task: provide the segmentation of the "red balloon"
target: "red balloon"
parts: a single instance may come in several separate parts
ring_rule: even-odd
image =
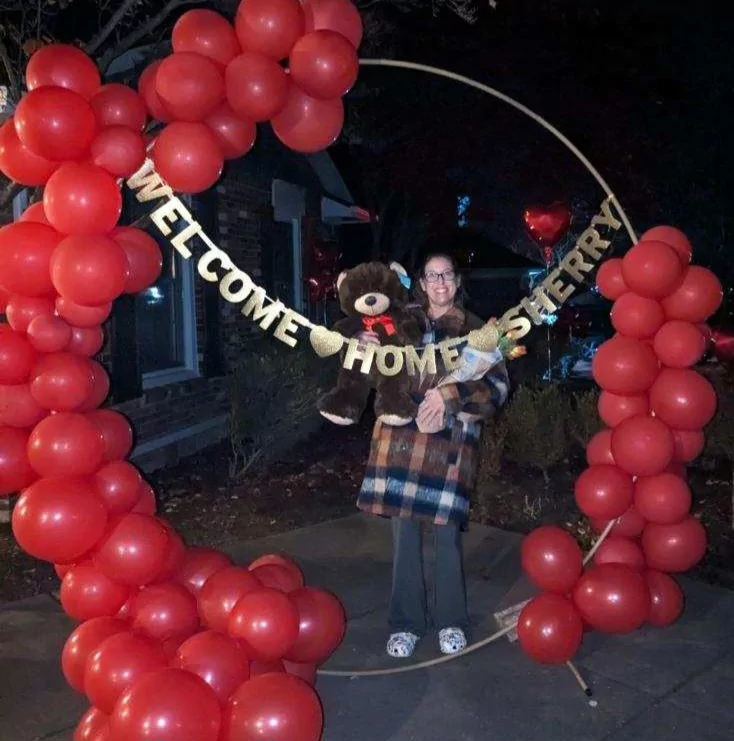
[[[601,295],[610,300],[615,301],[623,295],[629,290],[624,280],[622,273],[622,258],[612,258],[604,261],[599,268],[596,278],[596,284]]]
[[[632,477],[618,466],[602,465],[594,465],[586,469],[578,478],[575,485],[575,497],[578,507],[588,517],[608,520],[616,518],[625,513],[632,503],[634,492]]]
[[[655,336],[654,343],[654,349],[659,359],[663,365],[676,368],[688,368],[699,362],[705,352],[707,344],[705,336],[695,324],[677,320],[673,320],[665,323],[659,330]]]
[[[268,121],[283,110],[288,99],[289,82],[286,72],[278,63],[259,54],[245,53],[231,61],[226,69],[225,77],[227,102],[236,115],[248,121],[259,122]]]
[[[327,29],[309,33],[303,36],[295,43],[289,58],[291,76],[295,83],[307,94],[319,99],[328,100],[345,95],[352,87],[357,79],[359,68],[358,57],[354,46],[341,34]]]
[[[723,292],[721,284],[715,274],[705,268],[697,266],[689,266],[685,272],[682,283],[673,293],[663,300],[663,307],[669,320],[675,319],[690,322],[696,324],[705,321],[717,311],[723,301]]]
[[[666,473],[671,473],[683,479],[684,481],[687,480],[687,475],[686,466],[682,463],[674,460],[666,469]]]
[[[222,172],[224,157],[216,136],[204,123],[176,122],[167,126],[157,138],[152,154],[156,170],[173,189],[187,193],[197,193],[208,189],[217,181]]]
[[[223,103],[205,119],[205,123],[215,135],[221,147],[225,159],[234,159],[242,156],[251,150],[255,142],[257,131],[256,124],[251,121],[238,118],[227,103]]]
[[[31,394],[29,384],[20,384],[18,385],[0,385],[0,425],[14,428],[27,429],[33,427],[48,415],[48,411],[39,406]]]
[[[201,121],[214,111],[225,98],[224,80],[220,67],[208,58],[192,52],[173,53],[163,60],[156,73],[156,91],[165,108],[176,120],[192,122]]]
[[[5,312],[6,318],[11,328],[20,332],[27,332],[31,321],[38,316],[45,315],[52,315],[54,311],[54,300],[50,297],[30,297],[14,294],[9,299]]]
[[[94,485],[97,495],[104,504],[109,514],[114,515],[120,515],[131,511],[139,500],[142,478],[138,470],[130,463],[120,460],[114,460],[101,467],[94,475]]]
[[[0,426],[0,497],[7,496],[23,489],[31,484],[36,480],[37,476],[27,459],[27,447],[28,435],[26,431],[10,427]]]
[[[245,3],[240,3],[235,20],[236,34],[242,48],[279,61],[288,57],[295,43],[304,34],[305,24],[303,10],[298,0],[249,0]]]
[[[151,486],[145,481],[143,481],[139,490],[139,500],[131,512],[153,516],[157,510],[157,503],[155,493]]]
[[[291,675],[301,679],[314,688],[317,678],[317,667],[313,664],[304,664],[286,661],[283,661],[282,664],[286,672]]]
[[[254,569],[250,569],[251,572],[263,586],[279,590],[287,594],[303,586],[303,580],[299,572],[298,575],[283,565],[273,563],[259,566]]]
[[[159,584],[167,582],[171,582],[181,567],[184,561],[187,549],[184,540],[168,522],[160,518],[158,518],[161,523],[166,528],[168,536],[168,542],[164,564],[154,583]]]
[[[10,179],[22,185],[34,187],[44,185],[50,176],[58,166],[58,162],[54,162],[38,155],[33,152],[21,142],[17,135],[13,119],[8,119],[0,128],[0,170]]]
[[[108,729],[108,716],[95,707],[91,707],[84,715],[76,727],[72,741],[106,741]]]
[[[102,641],[88,656],[84,673],[84,690],[91,703],[107,714],[112,713],[121,694],[143,677],[165,667],[167,663],[166,657],[161,647],[153,639],[126,631],[114,634]]]
[[[75,327],[71,328],[71,336],[66,350],[70,353],[87,357],[92,357],[100,352],[104,344],[104,334],[101,326],[85,328]],[[106,392],[104,398],[108,395]]]
[[[214,574],[222,569],[233,565],[232,559],[220,552],[209,548],[192,548],[187,551],[184,563],[176,576],[176,580],[197,597],[207,580]]]
[[[562,664],[571,659],[580,647],[583,635],[583,626],[581,617],[572,603],[564,597],[556,594],[541,594],[530,601],[521,611],[517,626],[518,639],[523,650],[536,661],[542,664]]]
[[[99,238],[114,228],[120,216],[122,207],[122,198],[120,190],[113,176],[93,164],[77,163],[65,163],[49,179],[44,192],[43,202],[45,212],[49,220],[57,230],[65,234],[84,235],[95,235]]]
[[[252,561],[248,567],[249,571],[253,571],[264,565],[278,565],[287,569],[291,574],[294,581],[298,582],[298,586],[304,586],[305,582],[303,574],[297,563],[291,558],[282,554],[272,553],[270,554],[265,554]]]
[[[648,570],[645,575],[650,595],[650,605],[647,622],[653,626],[664,627],[670,625],[676,621],[682,613],[684,608],[684,595],[678,583],[669,575],[658,571]]]
[[[716,413],[717,401],[715,390],[708,380],[695,371],[688,369],[679,369],[667,368],[662,371],[652,387],[650,395],[652,409],[656,415],[673,429],[684,430],[697,430],[706,426]]]
[[[174,53],[189,52],[197,54],[212,60],[220,65],[225,66],[240,53],[240,46],[233,27],[222,15],[211,10],[203,9],[198,9],[185,12],[177,21],[172,32],[172,42]]]
[[[683,572],[687,571],[697,564],[704,556],[707,545],[707,538],[705,529],[695,517],[689,515],[679,522],[671,524],[649,523],[642,534],[642,545],[646,560],[649,568],[665,572]]]
[[[287,674],[275,673],[256,677],[242,684],[231,697],[224,713],[223,738],[227,741],[250,741],[263,735],[260,729],[267,728],[267,741],[319,741],[323,727],[323,714],[318,695],[305,681]]]
[[[603,429],[594,435],[587,445],[586,450],[586,457],[588,466],[602,464],[615,465],[614,457],[612,453],[611,446],[612,430],[608,429]]]
[[[52,226],[46,217],[42,201],[38,201],[29,205],[18,220],[20,221],[41,223],[48,226]]]
[[[662,421],[655,417],[642,415],[625,420],[614,429],[611,443],[612,453],[617,464],[620,468],[635,476],[649,476],[661,473],[673,459],[674,449],[673,435],[669,427]]]
[[[346,37],[355,48],[360,46],[363,34],[363,25],[359,9],[349,0],[302,0],[305,18],[305,31],[308,33],[315,30],[328,30],[335,31]]]
[[[302,587],[290,593],[289,598],[297,609],[299,624],[297,639],[285,655],[288,660],[301,664],[321,664],[331,656],[343,640],[346,628],[346,616],[343,606],[335,596],[327,591],[310,587]]]
[[[46,86],[56,86],[76,92],[87,100],[95,94],[100,87],[100,73],[92,59],[80,49],[74,46],[66,44],[49,44],[42,47],[32,55],[26,68],[25,75],[28,89],[32,90]]]
[[[254,575],[245,569],[235,566],[225,566],[211,575],[202,586],[198,595],[198,609],[203,625],[223,633],[227,632],[230,617],[238,601],[247,593],[261,588],[262,585]]]
[[[41,479],[24,490],[13,511],[12,518],[13,533],[21,548],[36,558],[54,563],[73,563],[91,549],[104,534],[107,516],[103,506],[96,498],[89,484],[83,479],[65,478],[61,479]]]
[[[36,316],[28,326],[28,338],[35,349],[45,353],[55,353],[65,349],[72,337],[72,329],[68,323],[60,317],[47,314]],[[0,336],[0,345],[2,338]]]
[[[231,614],[228,626],[228,634],[245,642],[249,655],[260,661],[268,661],[283,658],[295,642],[299,632],[299,618],[297,609],[285,594],[276,590],[264,588],[246,593],[238,602]]]
[[[94,472],[101,463],[104,447],[99,429],[81,414],[61,412],[49,416],[39,422],[30,434],[28,446],[28,459],[35,470],[42,476],[85,476]]]
[[[38,355],[35,349],[24,334],[16,331],[4,324],[0,324],[0,384],[11,385],[24,383],[28,380],[37,361]]]
[[[146,106],[151,117],[155,120],[166,123],[172,120],[171,114],[166,108],[159,96],[156,89],[156,79],[158,70],[163,60],[157,60],[149,65],[142,73],[138,81],[138,92],[145,102]]]
[[[617,336],[603,343],[598,349],[592,361],[592,371],[594,379],[603,390],[619,395],[638,395],[648,390],[659,373],[659,362],[652,348],[643,342],[630,338]]]
[[[116,177],[128,178],[139,169],[145,161],[146,153],[146,143],[141,133],[132,130],[123,126],[110,126],[100,130],[92,142],[90,151],[92,163]]]
[[[93,112],[88,102],[81,96],[73,91],[57,87],[42,87],[29,92],[21,99],[16,108],[14,119],[15,130],[19,140],[36,155],[52,161],[74,160],[83,156],[88,150],[95,133],[96,124]]]
[[[114,617],[130,597],[131,592],[129,588],[114,582],[100,572],[91,564],[79,564],[70,568],[63,578],[60,594],[61,604],[66,613],[75,620],[83,621],[100,617]]]
[[[640,477],[635,484],[635,506],[644,518],[652,523],[669,524],[679,522],[689,513],[692,499],[690,490],[686,482],[681,478],[672,473],[667,472],[654,476]]]
[[[63,237],[52,228],[39,223],[29,222],[16,222],[0,228],[0,286],[9,294],[19,294],[29,297],[41,297],[55,294],[49,271],[51,256]]]
[[[106,462],[126,458],[132,448],[133,440],[132,429],[130,423],[123,415],[116,411],[107,409],[98,409],[86,414],[87,419],[95,425],[101,434],[104,452],[102,460]]]
[[[622,272],[625,283],[631,290],[642,296],[654,299],[661,299],[671,294],[681,284],[683,273],[683,268],[679,257],[675,250],[662,242],[652,241],[638,243],[629,250],[622,260]]]
[[[582,571],[582,552],[576,540],[567,532],[557,526],[543,526],[535,529],[523,539],[521,550],[522,568],[533,584],[543,591],[565,594],[575,585]]]
[[[66,642],[62,654],[62,668],[64,676],[71,687],[78,692],[84,692],[84,675],[88,657],[96,650],[98,646],[108,638],[127,630],[127,624],[123,621],[115,618],[103,617],[92,619],[83,623],[75,629]]]
[[[702,430],[673,430],[675,452],[674,453],[674,461],[681,462],[690,462],[696,459],[700,455],[704,448],[705,444],[705,437]]]
[[[91,393],[80,406],[75,409],[79,412],[88,412],[93,410],[100,406],[105,400],[109,394],[110,386],[110,381],[109,376],[104,368],[96,361],[90,359],[93,377],[93,388]]]
[[[99,127],[125,127],[137,133],[141,132],[147,121],[147,112],[145,102],[136,91],[124,84],[111,83],[102,86],[90,102]]]
[[[273,117],[271,123],[276,136],[284,145],[297,152],[308,154],[325,150],[339,138],[344,122],[344,108],[341,97],[330,100],[319,100],[307,95],[294,84],[290,84],[287,102],[283,110]]]
[[[611,529],[610,534],[633,538],[640,537],[647,522],[633,505],[621,516],[617,519]],[[590,518],[589,522],[593,530],[597,533],[602,533],[608,524],[609,520],[603,520]]]
[[[648,414],[649,412],[649,398],[646,394],[630,396],[617,395],[607,391],[601,391],[597,404],[597,408],[599,415],[602,420],[608,427],[613,428],[626,419],[634,416]]]
[[[141,633],[161,642],[173,640],[184,641],[195,633],[199,627],[196,598],[180,584],[169,582],[144,587],[138,594],[131,605],[131,613],[133,620],[132,627],[134,631]]]
[[[53,255],[51,273],[54,285],[60,294],[81,305],[96,306],[109,303],[123,293],[125,285],[128,266],[125,251],[114,240],[107,236],[78,234],[67,237],[59,245]]]
[[[270,662],[250,662],[250,677],[252,678],[266,674],[275,673],[286,673],[285,662],[278,660]],[[247,651],[246,647],[240,641],[241,650],[245,652]]]
[[[645,339],[654,337],[665,321],[665,315],[661,305],[658,301],[630,292],[628,292],[615,301],[611,311],[611,321],[615,329],[622,335],[636,339]]]
[[[69,412],[80,406],[91,393],[93,389],[93,371],[90,359],[64,352],[60,352],[44,356],[33,368],[30,388],[33,396],[39,405],[47,409]]]
[[[640,239],[641,242],[656,241],[664,243],[672,248],[678,255],[684,266],[689,265],[692,255],[692,246],[690,242],[683,232],[673,227],[667,226],[657,226],[645,232]]]
[[[111,303],[95,306],[83,306],[75,303],[64,297],[60,296],[56,299],[55,308],[59,315],[63,318],[71,325],[81,328],[91,328],[101,325],[109,316],[112,307]]]
[[[162,268],[162,256],[160,248],[154,238],[141,229],[130,227],[118,227],[110,235],[125,252],[128,267],[124,289],[124,293],[137,293],[150,287],[157,281],[160,276]]]
[[[133,684],[122,694],[110,720],[110,741],[151,741],[163,738],[160,729],[165,729],[165,741],[217,741],[222,723],[222,714],[216,694],[201,678],[190,672],[172,668],[166,668],[146,674]]]
[[[246,657],[235,640],[218,632],[211,630],[194,635],[180,646],[171,665],[175,668],[189,671],[204,680],[212,689],[221,703],[225,703],[239,686],[250,678],[250,668]]]
[[[645,567],[645,559],[641,548],[637,542],[633,539],[616,535],[609,535],[600,546],[594,556],[594,563],[596,566],[607,563],[618,563],[625,564],[634,569],[642,571]]]

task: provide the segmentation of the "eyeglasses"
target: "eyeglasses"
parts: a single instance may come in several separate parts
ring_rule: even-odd
[[[454,270],[448,270],[441,273],[437,273],[432,271],[425,273],[424,277],[427,282],[432,283],[438,282],[439,279],[443,279],[444,282],[454,282],[456,275]]]

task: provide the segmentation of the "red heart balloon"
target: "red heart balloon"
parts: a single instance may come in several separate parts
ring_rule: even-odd
[[[571,210],[567,204],[558,201],[546,206],[537,205],[526,208],[523,214],[524,221],[531,237],[539,247],[552,247],[557,244],[569,228],[571,221]]]

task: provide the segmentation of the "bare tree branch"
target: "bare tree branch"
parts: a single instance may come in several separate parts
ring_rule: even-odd
[[[128,13],[132,10],[139,0],[123,0],[121,4],[97,35],[83,47],[85,52],[90,55],[94,54]]]
[[[19,101],[21,94],[21,90],[19,82],[15,72],[14,66],[11,61],[7,47],[4,41],[0,38],[0,59],[6,72],[8,80],[8,87],[9,97],[14,104]]]

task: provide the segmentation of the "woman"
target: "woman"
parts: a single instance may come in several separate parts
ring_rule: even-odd
[[[470,490],[474,478],[481,420],[487,419],[506,402],[508,394],[508,378],[504,363],[497,364],[480,380],[435,387],[446,374],[438,358],[437,374],[414,378],[414,396],[420,401],[416,421],[404,427],[392,427],[377,422],[374,428],[369,461],[357,504],[364,512],[392,517],[394,550],[392,587],[389,612],[390,635],[386,652],[393,657],[410,657],[429,624],[421,551],[421,522],[430,522],[435,526],[435,578],[433,596],[432,623],[439,632],[439,647],[443,654],[457,653],[466,647],[469,624],[461,550],[461,529],[468,515]],[[433,343],[464,335],[483,326],[483,321],[461,309],[460,295],[461,283],[453,260],[446,255],[434,254],[425,260],[419,274],[420,291],[416,290],[417,303],[408,307],[424,329],[423,344]],[[380,342],[373,333],[363,333],[363,342]],[[430,434],[418,428],[439,431]]]

